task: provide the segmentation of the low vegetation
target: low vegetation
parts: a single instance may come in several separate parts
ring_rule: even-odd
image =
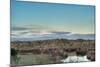
[[[11,51],[11,55],[16,55],[18,53],[20,55],[30,55],[30,54],[42,56],[43,55],[47,55],[49,58],[50,61],[51,59],[53,63],[61,63],[61,61],[59,60],[64,59],[71,55],[70,53],[75,53],[73,54],[79,56],[83,56],[87,55],[87,58],[92,61],[96,60],[95,59],[95,41],[93,40],[83,40],[81,39],[75,40],[59,39],[54,39],[52,40],[47,40],[31,41],[15,41],[11,42],[11,49],[12,47]],[[44,64],[46,62],[45,60]]]

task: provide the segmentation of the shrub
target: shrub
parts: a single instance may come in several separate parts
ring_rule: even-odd
[[[78,51],[76,52],[77,56],[85,56],[87,52],[85,51]]]
[[[11,48],[11,56],[16,56],[18,52],[16,52],[18,51],[13,48]]]

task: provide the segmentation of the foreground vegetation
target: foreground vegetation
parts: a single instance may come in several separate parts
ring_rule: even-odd
[[[87,55],[87,59],[92,60],[90,61],[95,61],[95,41],[93,40],[83,40],[81,39],[75,40],[59,39],[54,39],[52,40],[47,40],[31,41],[17,41],[11,42],[11,48],[14,50],[11,50],[12,55],[13,54],[15,53],[19,55],[30,55],[30,54],[35,56],[35,57],[39,58],[39,61],[35,63],[34,61],[32,64],[41,64],[56,63],[63,63],[59,60],[64,59],[71,55],[83,56]],[[33,59],[33,60],[37,61],[38,59],[37,60]],[[13,51],[16,50],[15,52]]]

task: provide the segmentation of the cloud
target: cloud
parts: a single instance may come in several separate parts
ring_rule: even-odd
[[[39,40],[54,39],[84,39],[89,40],[87,39],[94,40],[95,38],[95,34],[76,34],[72,32],[68,32],[56,30],[50,28],[45,26],[39,25],[30,25],[28,26],[27,24],[26,26],[20,27],[12,27],[11,30],[11,40],[26,40],[24,41],[31,40]]]
[[[28,30],[28,28],[24,27],[12,27],[11,29],[12,31],[15,30],[13,31],[22,30]]]
[[[51,33],[60,34],[71,34],[71,32],[64,32],[60,31],[56,32],[58,31],[54,31]]]
[[[38,33],[34,32],[36,33],[30,32],[26,32],[25,34],[23,30],[23,33],[22,31],[20,32],[16,32],[12,34],[11,35],[11,40],[19,40],[24,41],[22,40],[27,41],[37,40],[41,40],[54,39],[72,39],[73,40],[78,39],[82,39],[89,40],[87,39],[94,40],[95,38],[95,34],[73,34],[70,32],[59,32],[45,33]]]

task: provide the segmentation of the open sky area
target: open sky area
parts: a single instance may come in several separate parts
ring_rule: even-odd
[[[11,1],[11,28],[16,27],[16,28],[21,27],[30,27],[34,29],[32,30],[38,30],[49,31],[53,31],[70,32],[82,34],[94,34],[95,32],[94,25],[95,27],[95,6],[85,5],[81,5],[65,4],[59,4],[47,3],[31,2],[23,2],[12,0]]]

